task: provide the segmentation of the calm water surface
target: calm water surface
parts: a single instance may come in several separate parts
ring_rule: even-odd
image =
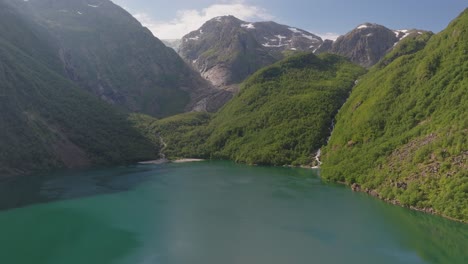
[[[297,169],[252,167],[223,162],[204,162],[202,163],[140,166],[77,172],[65,172],[0,183],[0,263],[17,264],[93,264],[115,263],[120,264],[220,264],[333,263],[412,263],[468,264],[468,226],[386,204],[362,194],[354,193],[345,187],[321,183],[316,171]]]

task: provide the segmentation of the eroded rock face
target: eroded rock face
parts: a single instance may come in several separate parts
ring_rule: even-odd
[[[411,30],[392,30],[378,24],[367,23],[360,25],[350,32],[344,35],[339,37],[336,41],[332,42],[327,40],[323,44],[317,51],[317,53],[323,53],[328,52],[344,56],[348,58],[352,61],[360,65],[368,68],[374,65],[378,62],[401,40],[413,34],[422,34],[427,31],[413,29]]]
[[[300,51],[314,51],[323,43],[321,38],[306,31],[272,22],[263,22],[251,23],[240,20],[232,16],[216,17],[207,22],[199,29],[184,36],[178,53],[190,64],[201,73],[203,77],[216,87],[226,90],[230,86],[238,84],[260,68],[271,64],[283,58],[289,53]]]
[[[51,34],[51,42],[57,43],[56,51],[63,65],[66,77],[97,97],[111,104],[118,105],[130,111],[141,112],[155,116],[162,117],[188,111],[198,103],[197,98],[202,94],[210,94],[217,91],[178,56],[175,50],[167,47],[146,28],[141,25],[131,14],[108,0],[69,0],[27,1],[5,0],[10,2],[23,14]]]

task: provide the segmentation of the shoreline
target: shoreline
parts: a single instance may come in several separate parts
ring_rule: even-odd
[[[162,159],[146,161],[142,161],[137,163],[137,164],[142,165],[157,165],[171,163],[182,163],[201,162],[206,160],[204,159],[184,158],[183,159],[171,160],[164,158]]]
[[[397,200],[392,200],[381,197],[379,193],[375,190],[366,189],[362,189],[359,184],[349,184],[345,182],[324,180],[324,179],[320,177],[324,182],[341,184],[350,188],[353,192],[357,192],[364,193],[370,196],[380,200],[388,204],[415,211],[421,212],[427,214],[441,217],[446,219],[464,224],[468,224],[468,222],[458,219],[453,218],[439,213],[432,208],[420,208],[412,206],[407,206],[403,205]],[[186,163],[207,161],[204,159],[185,158],[174,160],[162,159],[151,161],[138,162],[138,164],[146,165],[153,164],[179,163]],[[311,170],[315,170],[320,169],[320,166],[302,165],[300,166],[284,165],[281,167],[297,168],[301,168]],[[251,166],[256,166],[243,163],[239,163]],[[272,167],[276,167],[278,166],[273,166],[269,165]]]
[[[339,181],[326,181],[330,183],[335,183],[343,185],[350,187],[353,192],[365,193],[369,196],[373,197],[386,203],[392,205],[408,209],[414,211],[416,211],[430,215],[438,216],[446,219],[464,224],[468,224],[468,222],[466,222],[462,220],[453,218],[439,213],[432,208],[420,208],[412,206],[406,206],[402,204],[397,200],[394,199],[392,200],[381,197],[379,193],[375,190],[366,189],[362,189],[360,185],[355,183],[351,185],[345,182]]]

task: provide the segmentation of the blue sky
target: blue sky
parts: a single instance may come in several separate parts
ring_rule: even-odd
[[[345,33],[364,22],[378,23],[393,29],[417,28],[437,32],[446,27],[448,23],[464,10],[468,5],[467,0],[447,0],[443,1],[429,0],[281,0],[192,0],[113,0],[113,2],[122,6],[130,12],[146,26],[151,29],[155,36],[162,39],[168,39],[179,38],[202,25],[205,21],[216,16],[232,14],[244,20],[252,22],[266,20],[271,20],[284,24],[300,28],[322,36],[326,38],[332,38]]]

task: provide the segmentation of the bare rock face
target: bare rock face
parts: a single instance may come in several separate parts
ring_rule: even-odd
[[[180,58],[174,49],[167,47],[146,28],[141,25],[132,15],[109,0],[31,0],[27,1],[5,0],[11,2],[19,11],[50,33],[53,38],[52,42],[57,43],[57,52],[62,62],[66,77],[97,97],[111,104],[118,105],[132,112],[141,112],[155,116],[162,117],[188,111],[198,103],[197,98],[202,94],[210,94],[216,91],[210,84]]]
[[[257,70],[273,63],[296,51],[314,51],[323,43],[321,38],[306,31],[272,22],[263,22],[251,23],[240,20],[232,16],[216,17],[207,22],[199,29],[184,36],[178,53],[190,64],[201,73],[203,77],[216,87],[225,90],[240,83]]]
[[[368,68],[374,65],[382,59],[398,42],[407,37],[414,34],[423,34],[425,31],[413,29],[411,30],[392,30],[378,24],[366,23],[359,26],[350,32],[344,35],[339,37],[336,41],[332,42],[327,40],[319,48],[316,53],[323,53],[328,52],[344,56],[348,58],[352,61],[360,65]]]

